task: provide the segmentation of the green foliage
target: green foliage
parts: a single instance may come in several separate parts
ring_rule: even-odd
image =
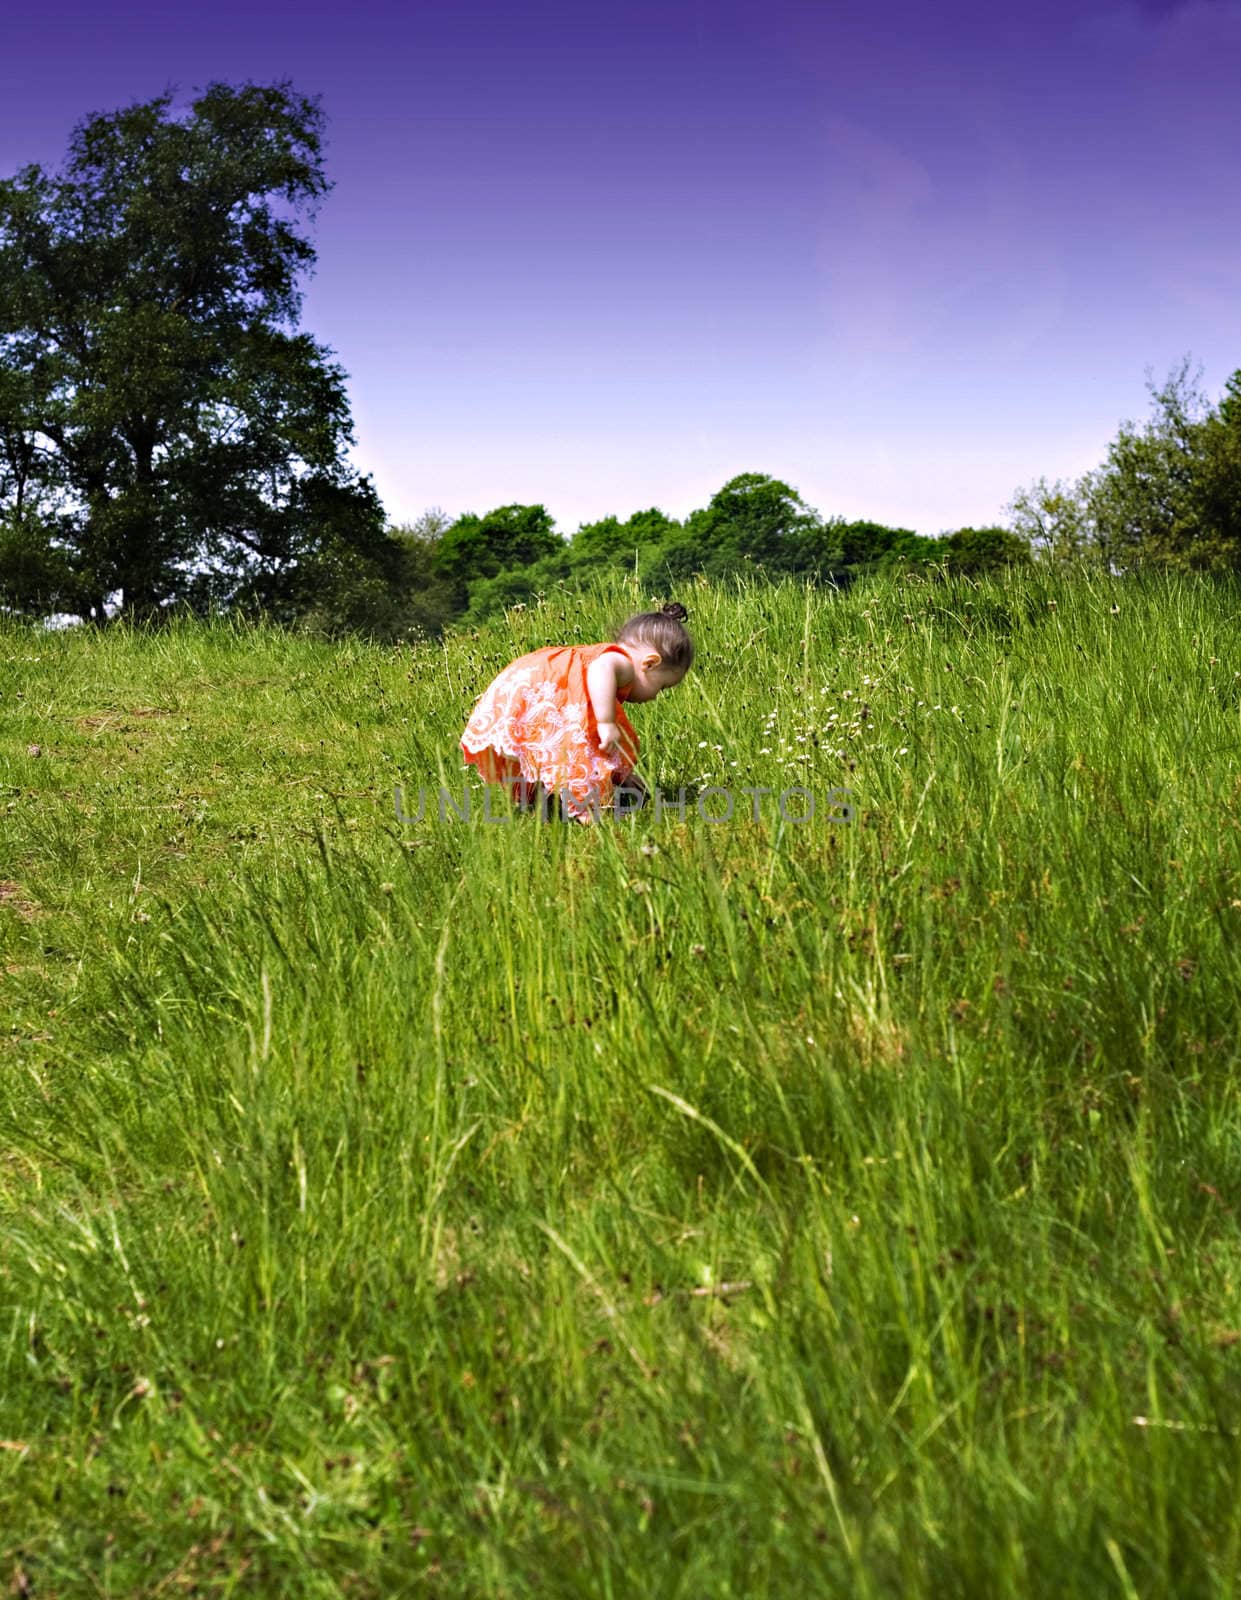
[[[670,530],[655,556],[654,570],[673,580],[684,579],[697,570],[717,578],[751,563],[775,572],[798,570],[821,527],[819,518],[790,486],[765,474],[745,473],[731,479],[714,495],[706,508],[691,514],[680,529]]]
[[[21,615],[45,616],[52,613],[75,611],[79,592],[77,574],[55,538],[55,525],[30,508],[14,509],[0,524],[0,610]]]
[[[655,507],[632,514],[624,523],[614,515],[595,523],[581,526],[573,537],[570,546],[575,570],[606,563],[618,567],[632,566],[636,559],[639,566],[669,544],[680,530],[680,525]]]
[[[440,537],[453,520],[437,508],[433,508],[412,524],[397,525],[388,531],[400,544],[404,554],[404,576],[400,587],[402,623],[401,637],[435,637],[454,615],[454,586],[436,571],[436,556]]]
[[[1178,564],[1213,571],[1241,571],[1241,369],[1229,377],[1221,403],[1202,420],[1195,432],[1194,499],[1200,539],[1190,542],[1189,560],[1182,559]]]
[[[1142,429],[1129,422],[1122,423],[1101,468],[1087,480],[1087,501],[1097,537],[1108,559],[1125,564],[1140,561],[1177,565],[1196,545],[1205,549],[1204,531],[1199,523],[1196,487],[1199,424],[1205,412],[1205,402],[1188,375],[1185,362],[1160,388],[1152,388],[1153,416]]]
[[[1002,527],[960,528],[940,542],[940,555],[949,569],[957,573],[974,575],[995,571],[1005,566],[1029,564],[1032,558],[1027,542],[1018,534]]]
[[[195,607],[264,604],[281,616],[329,602],[333,573],[342,561],[357,566],[361,583],[385,592],[400,561],[387,544],[374,486],[348,469],[343,452],[353,438],[343,373],[322,346],[296,328],[301,303],[298,282],[315,255],[299,224],[326,193],[319,105],[286,85],[235,87],[216,83],[196,99],[185,117],[172,117],[170,94],[83,122],[74,130],[63,172],[51,177],[32,164],[0,185],[0,520],[42,538],[47,562],[67,580],[57,589],[62,606],[102,622],[106,600],[119,589],[125,614],[151,617],[173,598]],[[0,576],[7,604],[37,613],[48,586],[28,564],[5,560]]]
[[[841,522],[837,528],[839,547],[839,563],[844,570],[859,573],[873,573],[904,565],[916,565],[943,557],[939,541],[916,533],[908,529],[890,527],[870,521]]]
[[[1015,496],[1010,509],[1014,530],[1028,539],[1040,560],[1075,563],[1093,560],[1119,570],[1145,565],[1214,572],[1241,571],[1241,371],[1231,376],[1219,406],[1211,406],[1190,374],[1188,357],[1159,385],[1151,384],[1152,414],[1144,425],[1122,422],[1101,466],[1071,485],[1039,481]]]
[[[493,578],[503,571],[536,562],[543,557],[558,554],[564,547],[564,542],[555,531],[554,521],[543,505],[509,504],[481,516],[471,513],[463,514],[441,535],[435,557],[435,572],[451,584],[458,606],[466,606],[470,583],[478,579]]]
[[[1059,480],[1050,484],[1046,478],[1040,478],[1030,486],[1017,491],[1009,507],[1012,530],[1025,541],[1034,559],[1061,563],[1102,561],[1102,554],[1097,549],[1085,496],[1079,486]]]
[[[508,568],[489,577],[477,578],[468,585],[468,605],[461,617],[463,623],[476,624],[514,605],[526,605],[558,584],[563,584],[575,574],[568,548],[563,548],[526,565]]]
[[[867,521],[824,520],[788,485],[763,473],[745,473],[729,481],[701,508],[679,523],[654,507],[632,514],[625,522],[614,516],[580,527],[568,544],[556,538],[544,507],[506,506],[482,516],[468,515],[449,526],[437,525],[434,569],[451,591],[451,616],[471,626],[514,606],[527,606],[554,588],[585,582],[600,574],[627,571],[647,590],[667,592],[698,577],[797,576],[843,588],[856,576],[914,568],[945,559],[945,541]],[[973,572],[1021,558],[1025,545],[1003,530],[963,530],[953,552]],[[967,533],[973,554],[966,558]]]

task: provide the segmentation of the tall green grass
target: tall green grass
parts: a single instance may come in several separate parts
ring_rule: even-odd
[[[0,627],[5,752],[0,907],[7,1008],[0,1060],[0,1577],[35,1595],[562,1596],[1231,1596],[1241,1567],[1241,847],[1241,662],[1235,582],[1039,573],[976,584],[909,579],[846,594],[741,582],[686,590],[699,659],[681,687],[634,711],[648,783],[687,794],[686,812],[583,827],[482,819],[456,743],[474,699],[504,662],[543,643],[596,639],[650,598],[619,578],[415,649],[331,645],[228,623],[95,635]],[[852,790],[853,822],[785,822],[770,795],[753,821],[741,785]],[[695,804],[707,786],[735,788],[733,821],[703,822]],[[436,818],[438,785],[476,802],[469,821]]]

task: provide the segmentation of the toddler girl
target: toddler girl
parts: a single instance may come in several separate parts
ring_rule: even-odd
[[[466,763],[473,763],[486,781],[506,784],[519,804],[529,805],[538,784],[547,795],[558,794],[565,813],[583,824],[613,799],[613,789],[622,785],[646,792],[633,772],[640,744],[620,704],[649,701],[681,681],[693,660],[694,645],[682,622],[689,612],[677,602],[659,610],[631,616],[618,631],[615,641],[578,646],[548,646],[522,656],[505,668],[482,694],[463,732],[461,747]]]

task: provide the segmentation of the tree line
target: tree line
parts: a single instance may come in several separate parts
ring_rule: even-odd
[[[962,529],[946,537],[931,537],[874,522],[821,517],[789,485],[764,473],[744,473],[729,480],[704,507],[677,521],[654,507],[621,519],[614,515],[582,526],[568,539],[561,537],[544,505],[513,504],[451,520],[436,508],[397,530],[420,573],[421,626],[431,630],[453,619],[473,624],[504,608],[527,603],[556,583],[570,582],[606,566],[635,572],[651,591],[669,588],[696,573],[718,578],[741,570],[776,577],[797,575],[844,587],[859,577],[898,564],[942,563],[951,569],[974,572],[1032,558],[1027,541],[1005,528]]]
[[[398,638],[484,617],[601,566],[626,565],[652,587],[743,570],[844,584],[899,563],[970,572],[1039,561],[1097,561],[1112,570],[1150,562],[1216,572],[1241,567],[1241,371],[1215,406],[1200,393],[1185,361],[1153,394],[1153,416],[1144,426],[1123,423],[1101,466],[1076,483],[1040,481],[1013,496],[1009,525],[961,529],[936,539],[874,522],[822,517],[786,483],[762,473],[741,473],[681,521],[653,508],[584,525],[564,539],[543,505],[509,505],[451,518],[434,508],[413,524],[390,526],[372,481],[345,461],[354,438],[345,376],[327,348],[300,329],[300,281],[315,259],[306,227],[330,186],[324,167],[322,106],[289,85],[213,84],[176,117],[170,93],[78,124],[58,174],[31,164],[0,184],[0,610],[32,618],[62,613],[102,627],[118,617],[159,620],[176,609],[257,614],[319,630]]]

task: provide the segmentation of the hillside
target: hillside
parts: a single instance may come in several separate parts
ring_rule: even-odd
[[[585,828],[437,815],[436,788],[464,794],[457,738],[476,696],[505,661],[542,643],[595,639],[651,598],[620,577],[418,647],[331,645],[248,625],[53,633],[0,624],[4,774],[0,898],[7,1031],[0,1036],[1,1573],[39,1593],[554,1596],[1225,1595],[1241,1560],[1241,1045],[1241,661],[1236,580],[1048,575],[1042,569],[976,583],[915,575],[848,592],[749,582],[685,585],[698,659],[682,687],[633,712],[648,783],[687,794],[686,811]],[[741,787],[851,792],[852,820],[783,821],[773,794],[752,814]],[[704,788],[733,787],[734,818],[712,825],[695,813]]]

